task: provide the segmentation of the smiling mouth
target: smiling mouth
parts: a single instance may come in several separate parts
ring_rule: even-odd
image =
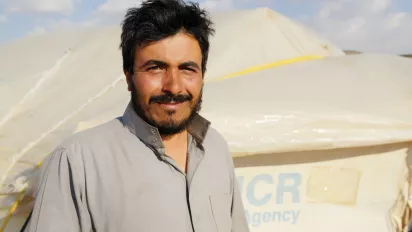
[[[170,101],[172,102],[162,103],[156,103],[163,108],[167,109],[168,110],[175,110],[181,106],[184,102],[180,102]]]

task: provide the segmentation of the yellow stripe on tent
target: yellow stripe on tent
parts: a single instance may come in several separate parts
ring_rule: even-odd
[[[323,56],[309,55],[307,56],[302,56],[283,60],[277,61],[270,63],[267,64],[254,66],[234,73],[226,75],[222,77],[210,80],[210,82],[219,81],[239,76],[244,75],[251,73],[258,72],[263,70],[272,68],[289,64],[296,63],[304,61],[320,59],[324,58]]]
[[[18,206],[21,202],[23,198],[26,191],[27,190],[22,190],[18,195],[16,200],[12,206],[9,210],[9,211],[6,216],[0,229],[0,232],[4,232],[4,231],[10,220],[16,210]],[[35,171],[40,168],[41,164],[42,166],[42,161],[38,163],[33,170],[34,171]]]
[[[306,61],[311,60],[320,59],[324,58],[321,56],[309,55],[307,56],[303,56],[277,61],[270,63],[267,64],[254,66],[222,77],[215,79],[211,80],[211,82],[216,81],[220,81],[231,78],[252,73],[261,71],[267,69],[294,63]],[[4,232],[5,229],[13,214],[17,208],[24,196],[25,190],[21,191],[19,195],[13,205],[10,209],[0,229],[0,232]],[[36,170],[40,167],[42,162],[38,163],[40,164],[37,164],[34,170]]]
[[[0,232],[4,232],[5,229],[11,218],[13,214],[17,208],[24,195],[25,191],[21,191],[21,192],[11,208],[10,209],[6,217],[5,218],[1,228],[0,227]]]

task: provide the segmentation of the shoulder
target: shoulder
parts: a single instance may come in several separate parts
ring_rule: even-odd
[[[222,134],[216,129],[211,126],[209,127],[204,139],[204,144],[208,146],[216,146],[220,149],[229,150],[227,141],[226,140]]]
[[[86,146],[91,146],[96,144],[100,144],[115,137],[120,133],[123,128],[123,125],[120,118],[117,118],[102,124],[76,133],[71,136],[63,141],[57,148],[67,149],[75,145]]]
[[[118,135],[124,130],[123,125],[119,117],[103,124],[78,132],[67,138],[54,148],[48,156],[43,160],[42,165],[43,168],[52,168],[57,165],[61,165],[61,163],[69,163],[69,167],[79,174],[81,177],[85,166],[85,160],[94,158],[92,156],[103,154],[100,152],[106,150],[112,140],[112,143]]]
[[[233,164],[233,160],[229,145],[227,141],[221,133],[216,129],[212,127],[209,127],[208,131],[205,137],[203,144],[204,148],[211,153],[213,153],[211,155],[216,157],[217,159],[221,160],[225,160],[227,164],[228,164],[230,169],[233,169],[234,165]]]
[[[98,150],[102,149],[110,143],[114,141],[124,130],[123,125],[120,119],[121,118],[117,118],[102,124],[76,133],[72,135],[64,140],[58,145],[55,148],[52,152],[52,154],[57,153],[57,154],[64,153],[70,161],[78,160],[76,161],[83,160],[83,156],[92,153],[93,150]]]

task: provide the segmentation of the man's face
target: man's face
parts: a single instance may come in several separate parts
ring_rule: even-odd
[[[143,118],[146,122],[158,128],[161,135],[171,135],[181,132],[200,109],[201,103],[203,81],[201,65],[202,63],[202,55],[200,47],[196,39],[184,33],[179,33],[173,36],[147,45],[141,48],[136,49],[134,65],[134,75],[127,74],[128,87],[132,94],[132,101],[138,115]]]

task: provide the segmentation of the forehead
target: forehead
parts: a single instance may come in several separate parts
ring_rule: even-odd
[[[148,61],[153,59],[163,61],[172,65],[177,64],[184,62],[191,61],[196,62],[200,67],[202,58],[201,49],[199,44],[195,38],[187,34],[183,33],[179,33],[175,35],[149,44],[143,47],[136,49],[135,58],[135,64],[144,63]]]

